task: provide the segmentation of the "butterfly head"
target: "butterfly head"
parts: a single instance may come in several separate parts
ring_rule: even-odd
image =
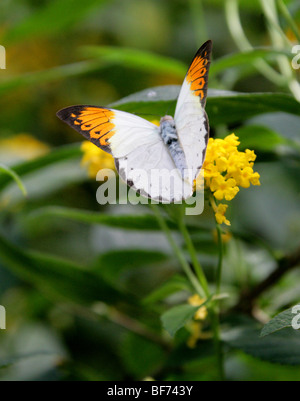
[[[167,125],[173,128],[174,130],[175,128],[175,122],[172,116],[166,115],[160,119],[160,126]]]
[[[165,121],[174,121],[173,117],[168,115],[166,115],[160,119],[160,121],[161,123]]]

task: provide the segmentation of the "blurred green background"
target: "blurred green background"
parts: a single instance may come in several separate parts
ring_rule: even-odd
[[[87,172],[81,165],[80,136],[56,118],[58,109],[74,104],[90,104],[106,106],[136,92],[163,85],[181,85],[187,68],[196,51],[205,40],[212,39],[214,46],[209,88],[207,107],[212,136],[222,137],[233,132],[241,138],[241,149],[253,149],[258,156],[254,166],[261,176],[261,186],[241,191],[229,207],[231,239],[226,243],[222,291],[230,295],[222,304],[226,379],[231,380],[300,380],[300,334],[289,328],[261,340],[258,331],[275,314],[299,302],[300,281],[299,277],[300,209],[300,118],[299,71],[291,68],[292,46],[298,44],[297,29],[300,25],[300,1],[244,0],[239,2],[230,0],[2,0],[0,6],[0,44],[6,47],[6,70],[0,70],[0,163],[10,168],[19,175],[27,191],[26,197],[5,169],[0,172],[1,235],[0,240],[0,304],[6,307],[6,330],[0,330],[0,380],[141,380],[147,377],[164,380],[217,380],[217,375],[211,339],[200,339],[192,350],[186,344],[190,334],[188,327],[182,328],[173,339],[162,329],[160,315],[170,307],[186,300],[189,292],[179,266],[166,240],[146,206],[114,205],[102,207],[97,204],[95,196],[99,183],[89,179]],[[203,214],[190,222],[199,258],[212,286],[217,257],[217,248],[211,211],[208,205]],[[176,103],[171,89],[166,89],[167,100],[142,103],[139,97],[124,101],[122,109],[163,116]],[[276,3],[279,25],[274,27],[267,13]],[[288,7],[293,25],[283,11],[282,3]]]

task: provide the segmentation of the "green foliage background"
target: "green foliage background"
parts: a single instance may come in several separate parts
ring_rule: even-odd
[[[291,70],[292,44],[300,44],[296,29],[300,24],[299,1],[247,0],[161,0],[2,0],[0,6],[0,44],[6,47],[8,69],[0,71],[0,138],[12,138],[21,133],[29,134],[50,146],[51,152],[32,160],[16,159],[0,150],[1,227],[0,232],[0,304],[6,307],[6,330],[0,330],[0,379],[5,380],[140,380],[150,376],[157,380],[219,380],[219,376],[212,338],[201,339],[192,350],[185,345],[190,334],[185,324],[194,315],[194,309],[182,305],[193,292],[151,210],[146,206],[99,206],[94,198],[99,183],[89,179],[80,165],[81,156],[79,135],[61,123],[54,114],[61,108],[73,104],[114,105],[123,110],[157,117],[174,109],[177,93],[192,57],[200,45],[209,38],[214,42],[207,106],[212,136],[222,137],[233,132],[241,138],[241,149],[251,148],[257,153],[256,170],[261,174],[261,186],[241,191],[230,205],[231,240],[225,244],[222,290],[230,296],[220,302],[221,334],[226,380],[300,380],[300,334],[288,324],[289,311],[284,312],[284,321],[278,318],[267,325],[260,337],[261,329],[271,318],[299,302],[300,222],[299,196],[300,148],[300,119],[299,70]],[[212,213],[207,204],[204,213],[186,221],[200,260],[212,288],[218,257]],[[170,215],[167,223],[186,252],[177,227]],[[276,3],[279,25],[275,26],[267,11]],[[147,88],[173,85],[156,89],[157,96],[147,101]],[[240,27],[253,45],[253,50],[239,31]],[[234,13],[238,3],[240,19]],[[203,332],[211,331],[208,321]]]

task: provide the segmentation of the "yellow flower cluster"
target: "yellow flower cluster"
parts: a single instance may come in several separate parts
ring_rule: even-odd
[[[212,193],[214,198],[220,201],[224,199],[228,201],[232,200],[239,191],[239,187],[247,188],[251,185],[260,185],[259,179],[260,175],[252,170],[256,156],[254,152],[248,149],[244,152],[238,151],[239,139],[234,133],[222,139],[216,139],[210,138],[208,144],[206,156],[203,166],[204,171],[205,185]],[[230,225],[229,221],[225,216],[228,205],[221,203],[217,204],[212,197],[212,206],[214,210],[217,223],[222,224]]]
[[[81,165],[87,168],[89,177],[91,178],[95,178],[99,170],[104,168],[111,169],[115,169],[114,160],[112,156],[96,146],[92,143],[88,141],[84,141],[81,146],[81,149],[83,153],[83,157],[81,161]]]

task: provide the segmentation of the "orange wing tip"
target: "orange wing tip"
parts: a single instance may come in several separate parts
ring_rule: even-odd
[[[115,124],[112,122],[115,116],[114,111],[106,108],[101,108],[94,106],[72,106],[68,108],[60,110],[57,115],[60,119],[66,122],[80,132],[87,138],[96,144],[105,147],[109,146],[108,140],[115,134]]]
[[[191,84],[190,88],[196,96],[200,96],[201,100],[205,97],[204,91],[204,87],[207,82],[209,64],[210,60],[210,56],[212,47],[212,41],[210,40],[205,42],[197,52],[189,68],[186,78],[187,82]]]

